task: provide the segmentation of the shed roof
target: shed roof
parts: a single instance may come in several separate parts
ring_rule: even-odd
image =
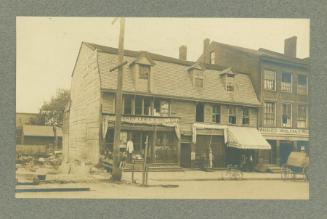
[[[32,125],[25,125],[24,124],[23,129],[24,136],[28,136],[43,137],[54,137],[54,131],[52,126],[48,126]],[[62,129],[58,127],[56,127],[57,131],[57,135],[58,137],[62,137]]]
[[[227,92],[221,76],[221,71],[215,69],[221,68],[218,66],[208,66],[204,71],[204,88],[197,88],[193,86],[193,81],[189,71],[190,66],[194,65],[194,62],[184,61],[177,59],[151,53],[147,53],[156,64],[151,69],[151,78],[152,88],[150,94],[155,95],[193,99],[205,101],[224,102],[239,104],[256,105],[260,105],[252,85],[250,78],[245,74],[236,74],[235,79],[235,88],[233,93]],[[95,44],[86,43],[87,46],[94,49],[98,52],[98,61],[101,80],[101,88],[106,90],[115,90],[117,86],[117,71],[110,72],[110,69],[118,65],[117,49],[109,47],[100,46]],[[137,93],[141,91],[136,88],[133,76],[132,69],[126,64],[124,68],[123,91]],[[134,62],[140,53],[135,51],[126,50],[124,59],[130,63]]]

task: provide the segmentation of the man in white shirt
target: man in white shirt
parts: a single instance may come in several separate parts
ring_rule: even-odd
[[[127,145],[126,149],[128,157],[128,161],[131,162],[132,160],[132,156],[134,149],[133,142],[130,138],[127,142]]]

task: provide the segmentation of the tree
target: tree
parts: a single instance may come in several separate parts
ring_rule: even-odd
[[[34,125],[46,125],[62,127],[63,123],[63,117],[65,108],[68,103],[70,99],[70,91],[68,90],[62,89],[58,89],[55,97],[52,97],[50,101],[48,102],[44,102],[40,109],[40,111],[37,117],[30,120],[30,123]]]

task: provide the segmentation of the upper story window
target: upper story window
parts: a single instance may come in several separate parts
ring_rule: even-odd
[[[234,90],[234,83],[235,75],[233,74],[227,74],[226,77],[226,91],[231,92],[235,91]]]
[[[215,64],[215,52],[214,51],[210,53],[210,64]]]
[[[128,95],[124,96],[124,103],[123,101],[124,105],[123,114],[129,115],[132,114],[132,96]]]
[[[156,116],[169,116],[169,102],[165,100],[156,99],[154,100],[154,104],[153,115]]]
[[[220,105],[216,104],[212,106],[212,122],[219,123],[220,123]]]
[[[274,126],[275,124],[275,109],[276,111],[275,103],[273,102],[265,102],[264,105],[264,125],[270,126]]]
[[[142,79],[148,80],[149,78],[150,70],[150,66],[148,65],[144,65],[140,64],[139,67],[139,78]]]
[[[297,120],[297,128],[307,128],[307,105],[298,105]]]
[[[288,103],[284,103],[283,105],[282,103],[282,127],[292,127],[292,105]]]
[[[308,85],[307,76],[305,75],[298,75],[297,91],[298,94],[303,95],[307,95]]]
[[[204,122],[204,104],[202,103],[198,103],[196,106],[196,122]]]
[[[194,79],[195,87],[202,88],[203,88],[204,85],[203,78],[199,77],[195,77]]]
[[[229,120],[229,124],[236,124],[236,107],[234,106],[229,106],[228,109]]]
[[[276,89],[276,73],[275,71],[265,70],[264,71],[264,89],[268,90],[272,90],[275,91]]]
[[[288,92],[292,93],[292,74],[287,72],[282,72],[281,88],[281,91]]]
[[[245,125],[249,125],[249,108],[245,107],[243,107],[242,110],[242,124]]]

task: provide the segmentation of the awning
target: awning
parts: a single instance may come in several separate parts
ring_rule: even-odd
[[[227,129],[227,146],[236,148],[241,149],[257,149],[270,150],[271,146],[270,145],[256,128],[246,127],[235,127],[229,126]]]

